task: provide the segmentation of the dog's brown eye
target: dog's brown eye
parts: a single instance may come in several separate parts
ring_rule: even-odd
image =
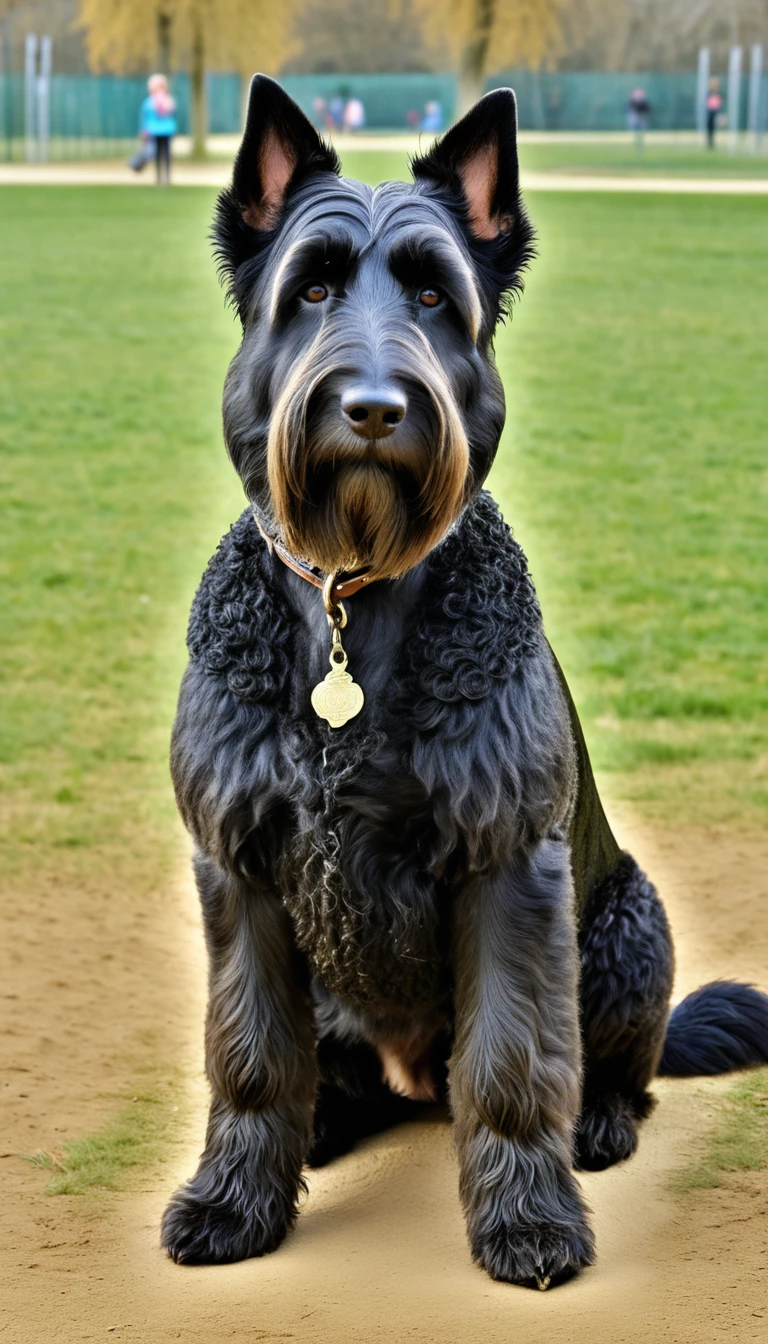
[[[419,292],[418,297],[419,302],[425,306],[430,307],[435,307],[440,301],[440,295],[437,290],[430,288],[424,288]]]
[[[303,296],[308,302],[315,303],[321,302],[327,298],[328,294],[328,290],[324,285],[318,284],[313,284],[306,289]]]

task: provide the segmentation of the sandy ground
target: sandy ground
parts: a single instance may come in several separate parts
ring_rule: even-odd
[[[628,177],[601,175],[522,172],[522,187],[527,191],[638,192],[644,193],[683,194],[768,195],[768,178],[743,179],[642,176]],[[44,164],[0,164],[0,186],[24,185],[75,186],[155,186],[153,168],[140,174],[132,172],[122,163],[67,163]],[[232,165],[228,162],[193,163],[178,159],[173,166],[173,186],[199,186],[222,187],[230,182]],[[402,140],[396,140],[391,148],[403,149]],[[383,141],[377,144],[378,149],[390,147]]]
[[[598,1237],[599,1263],[578,1281],[544,1295],[493,1283],[469,1262],[456,1191],[456,1169],[448,1125],[435,1117],[378,1138],[310,1180],[310,1193],[296,1230],[277,1255],[220,1268],[176,1268],[158,1248],[158,1219],[175,1180],[190,1173],[201,1140],[205,1099],[200,1055],[204,985],[202,942],[191,884],[182,876],[165,892],[129,893],[103,878],[86,885],[50,880],[41,890],[7,902],[2,939],[3,1069],[0,1338],[22,1344],[118,1339],[144,1344],[167,1341],[366,1341],[500,1344],[504,1341],[610,1344],[641,1340],[677,1344],[768,1339],[768,1178],[760,1174],[730,1179],[726,1188],[676,1199],[668,1192],[669,1175],[688,1161],[715,1113],[725,1080],[658,1083],[659,1106],[644,1130],[639,1153],[631,1164],[584,1179]],[[768,962],[768,840],[714,829],[654,830],[618,817],[618,833],[654,875],[665,896],[678,943],[678,995],[713,975],[735,975],[766,983]],[[46,1175],[19,1157],[95,1130],[149,1058],[176,1064],[194,1081],[190,1140],[161,1177],[146,1177],[132,1193],[50,1197],[43,1193]]]

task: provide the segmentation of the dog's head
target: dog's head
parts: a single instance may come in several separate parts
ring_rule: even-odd
[[[514,93],[503,89],[485,96],[429,153],[413,161],[413,183],[390,182],[374,189],[340,177],[339,160],[280,86],[262,75],[252,82],[245,134],[234,168],[233,185],[219,197],[215,228],[217,251],[242,323],[244,340],[228,374],[224,397],[224,427],[229,454],[263,522],[281,534],[288,547],[329,572],[368,565],[377,576],[398,576],[420,561],[443,536],[486,477],[504,424],[504,396],[492,355],[493,332],[531,254],[532,231],[519,196]]]

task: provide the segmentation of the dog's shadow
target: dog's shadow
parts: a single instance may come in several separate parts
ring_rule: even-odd
[[[464,1238],[457,1191],[458,1174],[449,1115],[445,1106],[424,1105],[408,1121],[359,1142],[353,1151],[321,1168],[304,1171],[309,1193],[302,1199],[299,1220],[291,1244],[306,1247],[316,1237],[327,1237],[336,1231],[368,1238],[380,1222],[401,1221],[404,1228],[412,1224],[417,1211],[426,1227],[428,1220],[451,1213],[460,1236]]]

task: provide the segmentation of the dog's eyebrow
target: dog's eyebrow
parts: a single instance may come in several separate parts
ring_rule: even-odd
[[[312,271],[320,281],[331,267],[334,274],[340,269],[348,269],[357,246],[350,233],[334,234],[319,232],[300,237],[288,247],[278,266],[273,279],[269,315],[270,326],[274,324],[279,308],[296,284]]]
[[[390,249],[389,258],[390,267],[399,278],[409,274],[417,283],[420,277],[424,283],[430,280],[444,288],[462,313],[472,338],[476,342],[481,328],[483,313],[480,297],[470,264],[458,243],[447,230],[431,227],[428,233],[405,232],[398,236]]]

